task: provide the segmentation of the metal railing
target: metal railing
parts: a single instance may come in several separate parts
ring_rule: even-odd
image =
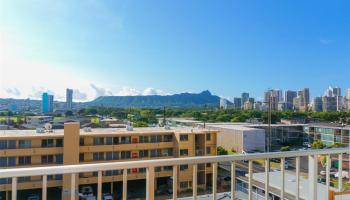
[[[269,192],[270,188],[269,179],[270,168],[269,163],[269,159],[279,158],[282,161],[280,162],[282,179],[280,193],[281,200],[285,198],[285,158],[296,158],[296,179],[295,183],[297,189],[294,195],[296,200],[300,199],[300,193],[299,189],[300,183],[300,157],[309,156],[309,172],[308,177],[311,187],[309,187],[309,200],[317,200],[317,178],[318,174],[317,169],[318,161],[317,157],[320,155],[326,155],[327,160],[326,165],[326,177],[327,195],[330,188],[330,179],[331,155],[338,155],[339,165],[338,171],[342,172],[342,166],[343,154],[350,154],[350,148],[339,148],[338,149],[280,152],[247,154],[243,155],[213,156],[180,158],[119,162],[115,162],[92,164],[66,165],[61,166],[41,167],[24,168],[0,169],[0,178],[12,178],[12,194],[11,196],[12,200],[17,200],[17,182],[18,177],[33,176],[42,176],[42,199],[47,200],[47,176],[58,174],[70,174],[71,192],[76,190],[76,175],[80,173],[91,172],[98,172],[97,179],[97,196],[98,200],[102,200],[102,181],[103,171],[114,170],[123,170],[123,187],[122,196],[123,200],[127,200],[127,169],[134,168],[146,168],[146,199],[150,200],[154,200],[155,167],[166,166],[173,166],[173,199],[177,199],[178,183],[178,166],[183,165],[193,165],[193,179],[192,183],[193,193],[193,200],[197,199],[197,178],[198,164],[208,163],[212,163],[212,172],[213,176],[212,183],[212,199],[217,199],[217,167],[219,162],[231,162],[231,200],[235,199],[236,183],[236,162],[245,160],[248,161],[248,199],[253,200],[253,176],[252,169],[254,160],[261,159],[265,159],[265,199],[268,199]],[[340,192],[342,189],[342,173],[339,173],[338,179],[339,183],[338,186]],[[76,193],[70,192],[70,200],[76,200]]]

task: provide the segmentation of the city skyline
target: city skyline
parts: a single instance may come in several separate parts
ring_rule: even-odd
[[[38,99],[43,92],[53,93],[56,99],[65,99],[65,88],[73,88],[76,101],[87,101],[101,95],[171,94],[185,92],[199,92],[206,89],[222,97],[239,96],[241,92],[248,91],[253,96],[263,99],[263,92],[268,88],[277,88],[295,90],[308,86],[311,90],[311,96],[320,96],[329,85],[339,86],[344,89],[348,88],[350,40],[349,11],[350,2],[346,1],[329,2],[321,1],[310,1],[299,4],[288,2],[238,2],[225,1],[220,4],[191,1],[183,5],[171,2],[155,1],[152,5],[145,2],[136,3],[128,1],[113,2],[97,1],[76,2],[72,1],[49,3],[45,1],[1,1],[0,29],[1,33],[0,48],[0,97],[24,98],[28,97]],[[147,12],[154,9],[158,12]]]

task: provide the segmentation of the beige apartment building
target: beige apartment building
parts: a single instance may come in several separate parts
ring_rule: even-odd
[[[216,155],[217,139],[217,131],[212,129],[211,130],[198,128],[134,128],[133,130],[119,129],[80,129],[80,124],[75,122],[70,123],[66,123],[63,130],[54,130],[43,133],[38,133],[34,130],[6,130],[0,133],[0,168],[10,168],[40,166],[51,166],[106,162],[119,162],[135,160],[158,159]],[[70,175],[53,175],[48,177],[47,186],[49,187],[62,188],[62,199],[69,198],[70,185],[71,183]],[[178,167],[178,184],[179,192],[189,190],[192,186],[192,166],[184,165]],[[205,164],[198,165],[198,187],[203,189],[211,184],[212,174],[212,165],[203,163]],[[33,189],[40,189],[42,184],[41,177],[22,177],[18,179],[18,190]],[[76,191],[79,191],[79,186],[93,184],[97,184],[97,172],[95,173],[84,173],[77,175]],[[116,170],[103,172],[103,183],[107,183],[111,185],[111,191],[114,184],[122,181],[122,171]],[[157,188],[157,179],[172,176],[172,166],[155,168],[155,191]],[[130,166],[128,173],[128,181],[145,179],[145,169],[137,169]],[[6,199],[9,198],[11,189],[10,179],[0,179],[0,192],[6,192]]]

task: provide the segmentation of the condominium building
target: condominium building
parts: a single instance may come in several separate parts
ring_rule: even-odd
[[[52,95],[47,94],[49,93],[43,93],[42,96],[42,113],[46,113],[53,112],[54,104],[54,96]]]
[[[324,144],[328,145],[332,145],[336,143],[338,143],[342,144],[346,146],[350,146],[350,140],[349,136],[350,132],[350,126],[344,126],[337,124],[332,124],[326,123],[328,124],[309,124],[303,128],[306,134],[307,134],[310,140],[310,142],[312,142],[316,140],[321,140]]]
[[[66,109],[68,110],[72,110],[73,106],[73,91],[72,89],[68,89],[67,87],[66,92]]]
[[[76,122],[66,123],[63,130],[55,130],[48,132],[40,133],[30,130],[9,130],[0,135],[0,168],[31,167],[36,166],[69,165],[93,163],[116,162],[120,162],[152,159],[175,158],[216,155],[216,130],[185,128],[153,128],[115,129],[80,129],[80,124]],[[63,199],[70,199],[70,192],[72,187],[71,175],[52,175],[48,176],[47,186],[50,188],[62,188],[61,194]],[[182,191],[190,189],[192,185],[193,169],[191,165],[181,165],[178,169],[178,190]],[[198,187],[204,188],[211,185],[213,167],[209,164],[202,164],[198,166]],[[17,186],[17,190],[37,189],[41,188],[41,177],[19,177]],[[80,190],[83,185],[97,184],[98,180],[97,173],[81,173],[76,176],[76,191]],[[155,167],[155,187],[165,180],[170,180],[173,173],[172,166]],[[122,171],[118,170],[103,172],[102,183],[110,185],[111,191],[114,184],[122,181]],[[128,174],[128,181],[139,180],[145,179],[145,169],[134,168],[131,165]],[[10,179],[0,179],[0,193],[5,193],[7,197],[11,190]]]

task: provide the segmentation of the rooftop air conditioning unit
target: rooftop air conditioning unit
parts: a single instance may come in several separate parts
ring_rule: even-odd
[[[92,132],[92,131],[91,127],[86,127],[82,130],[84,130],[84,132]]]
[[[133,128],[132,123],[128,122],[126,128],[127,131],[133,131]]]
[[[36,133],[45,133],[45,129],[43,128],[36,128]]]

